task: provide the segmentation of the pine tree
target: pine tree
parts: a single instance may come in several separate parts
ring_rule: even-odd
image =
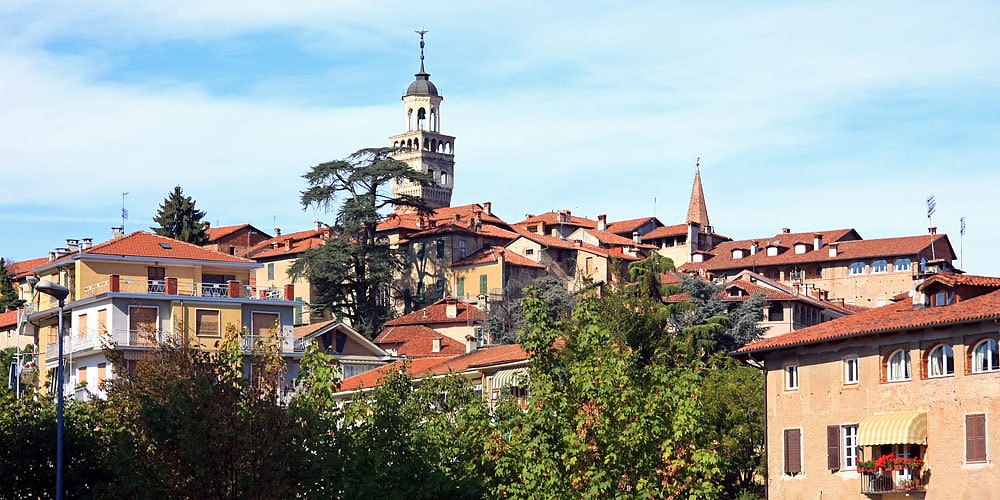
[[[178,184],[160,205],[156,217],[152,220],[160,226],[151,227],[157,234],[194,244],[201,245],[207,242],[208,237],[201,222],[206,213],[195,208],[196,202],[189,196],[184,196],[182,188]]]
[[[17,291],[9,274],[6,265],[6,261],[0,257],[0,312],[6,311],[8,307],[18,308],[25,304],[24,300],[19,298]]]

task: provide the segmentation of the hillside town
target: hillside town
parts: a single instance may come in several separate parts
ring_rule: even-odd
[[[328,287],[354,278],[322,273],[316,252],[343,240],[362,240],[363,224],[346,231],[343,212],[307,227],[262,227],[250,224],[215,225],[197,220],[203,241],[193,243],[154,231],[113,228],[109,238],[53,235],[49,254],[5,264],[17,303],[0,314],[0,347],[14,352],[8,388],[19,396],[82,402],[111,399],[115,380],[136,376],[144,359],[166,345],[219,353],[228,328],[236,331],[248,378],[264,345],[274,345],[284,368],[272,391],[279,405],[289,405],[310,386],[309,352],[318,351],[334,360],[332,400],[345,409],[405,372],[415,386],[455,375],[493,412],[505,401],[524,413],[547,411],[535,387],[539,348],[522,343],[522,331],[533,328],[519,306],[543,282],[575,300],[613,296],[636,285],[632,274],[645,263],[668,262],[655,270],[656,305],[679,311],[697,299],[696,286],[711,286],[724,311],[752,303],[757,334],[721,354],[762,375],[763,438],[758,444],[763,467],[749,476],[765,498],[871,498],[890,494],[950,498],[980,498],[998,482],[991,456],[999,442],[989,423],[1000,413],[1000,332],[1000,277],[979,276],[957,267],[958,257],[949,236],[930,226],[925,233],[867,239],[846,219],[837,227],[775,227],[773,232],[739,240],[726,236],[726,221],[710,221],[712,182],[693,164],[687,213],[618,220],[612,207],[589,207],[596,219],[539,202],[537,211],[517,220],[501,220],[484,187],[480,203],[452,206],[453,190],[464,189],[456,142],[462,131],[442,129],[443,93],[426,72],[421,32],[419,70],[401,98],[406,129],[388,132],[386,147],[373,150],[373,161],[400,162],[418,176],[388,178],[385,209],[378,213],[369,242],[399,258],[386,288],[378,295],[385,317],[358,317],[358,303],[332,300]],[[720,492],[701,494],[681,488],[681,497],[712,497]],[[649,497],[675,487],[664,480]],[[554,352],[574,340],[547,342]],[[613,480],[628,483],[628,473]]]

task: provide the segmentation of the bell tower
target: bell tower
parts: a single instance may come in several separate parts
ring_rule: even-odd
[[[440,133],[441,117],[440,105],[443,99],[424,68],[424,36],[428,31],[421,30],[416,32],[420,37],[420,69],[402,97],[406,122],[406,128],[404,133],[392,136],[390,140],[394,158],[407,163],[414,170],[429,174],[433,177],[433,184],[426,186],[407,180],[400,182],[393,180],[391,187],[393,196],[407,195],[421,198],[429,205],[435,208],[450,206],[454,182],[454,137]]]

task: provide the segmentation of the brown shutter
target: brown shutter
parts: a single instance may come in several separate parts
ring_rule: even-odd
[[[985,414],[970,414],[966,416],[966,462],[986,462]]]
[[[840,427],[836,425],[827,426],[828,467],[830,471],[838,471],[840,467]]]
[[[786,429],[784,432],[784,452],[785,474],[796,474],[801,472],[801,429]]]

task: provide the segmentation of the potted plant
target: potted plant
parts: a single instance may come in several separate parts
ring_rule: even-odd
[[[919,472],[923,467],[925,463],[922,459],[914,457],[915,458],[905,459],[904,465],[913,473],[919,476]]]
[[[866,461],[863,461],[858,464],[858,471],[864,473],[876,472],[877,468],[874,460],[870,460]]]
[[[894,455],[890,454],[884,454],[875,460],[874,466],[878,469],[884,471],[893,470],[895,463],[895,459]]]

